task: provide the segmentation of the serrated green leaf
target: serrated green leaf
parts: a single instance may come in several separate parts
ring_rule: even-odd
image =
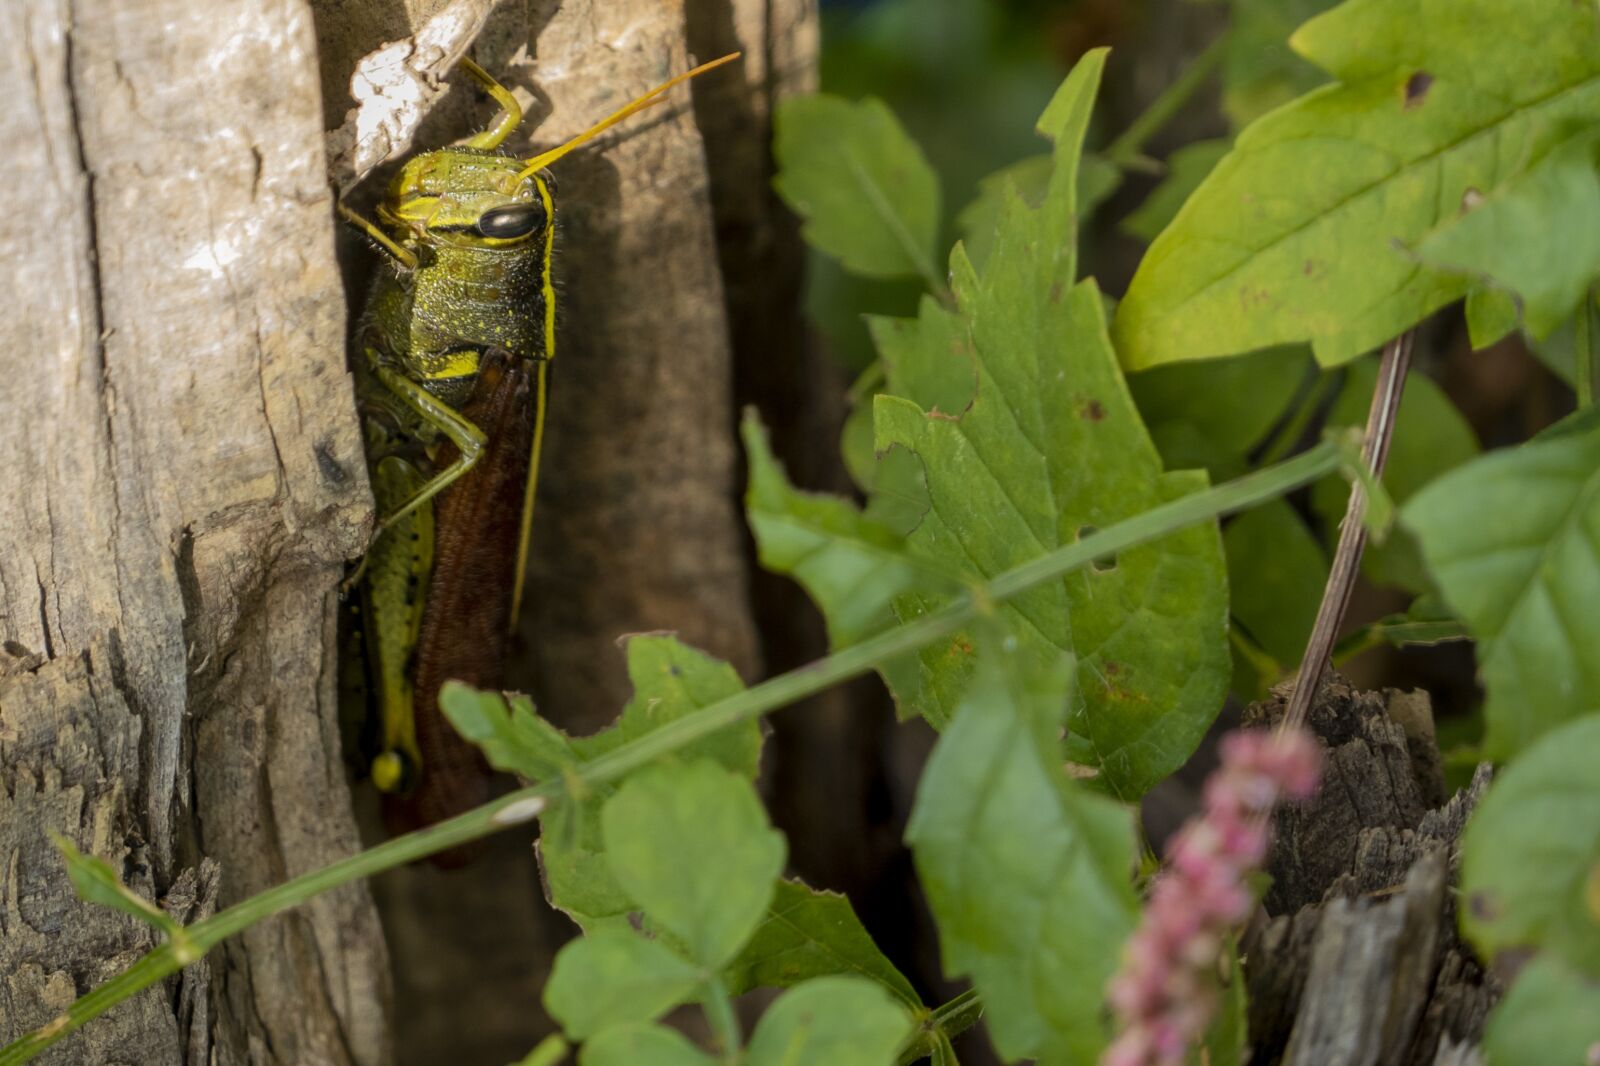
[[[1587,424],[1585,429],[1562,431],[1511,449],[1488,454],[1434,481],[1402,509],[1402,523],[1416,535],[1429,570],[1444,599],[1477,638],[1479,670],[1487,689],[1485,750],[1490,757],[1503,760],[1524,749],[1547,731],[1600,707],[1600,614],[1594,607],[1600,600],[1600,425]]]
[[[584,1044],[579,1055],[580,1066],[715,1066],[717,1060],[698,1049],[679,1032],[659,1025],[635,1025],[604,1030]]]
[[[689,998],[704,979],[703,972],[661,944],[629,929],[602,929],[569,942],[558,952],[542,997],[547,1010],[572,1039],[582,1040],[613,1026],[652,1021]]]
[[[1108,1037],[1102,996],[1139,909],[1128,877],[1135,861],[1132,812],[1066,778],[1058,738],[1074,675],[1069,661],[1042,671],[1002,645],[985,647],[973,686],[935,748],[922,777],[906,835],[939,930],[945,971],[951,976],[970,975],[983,998],[990,1036],[1006,1061],[1035,1056],[1043,1063],[1092,1063]]]
[[[1439,386],[1420,372],[1412,372],[1406,382],[1381,483],[1395,504],[1402,505],[1431,481],[1479,455],[1479,445],[1471,427]],[[1418,594],[1428,590],[1427,575],[1414,540],[1404,529],[1397,529],[1382,542],[1369,544],[1363,558],[1363,572],[1376,583],[1399,587]],[[1378,373],[1378,360],[1368,358],[1351,365],[1325,424],[1330,428],[1365,426]],[[1325,542],[1334,543],[1348,503],[1350,482],[1336,477],[1321,481],[1312,489],[1312,509],[1322,520]]]
[[[1600,980],[1600,772],[1600,715],[1590,715],[1548,733],[1501,773],[1473,815],[1462,840],[1462,901],[1460,912],[1463,931],[1484,955],[1491,958],[1507,950],[1542,949]]]
[[[1120,229],[1146,242],[1152,241],[1174,218],[1184,203],[1230,148],[1230,142],[1224,139],[1197,141],[1175,150],[1166,161],[1167,172],[1160,184],[1146,196],[1139,208],[1121,221]]]
[[[1233,617],[1249,633],[1253,640],[1279,663],[1296,664],[1302,656],[1315,619],[1328,573],[1328,560],[1320,545],[1291,506],[1280,499],[1253,508],[1231,520],[1222,533],[1228,559]]]
[[[811,245],[839,260],[849,270],[865,276],[887,278],[915,275],[933,279],[934,248],[940,216],[939,180],[914,142],[882,101],[872,98],[856,102],[825,94],[786,98],[779,103],[775,118],[775,153],[780,169],[773,186],[803,221],[802,234]]]
[[[1600,174],[1596,168],[1596,147],[1600,140],[1599,121],[1572,133],[1538,162],[1489,193],[1466,203],[1459,214],[1443,223],[1417,243],[1416,253],[1425,264],[1460,273],[1474,281],[1487,281],[1518,295],[1527,330],[1536,338],[1543,338],[1572,313],[1600,272]]]
[[[530,699],[519,695],[508,700],[500,693],[479,691],[462,682],[449,680],[440,689],[439,706],[457,732],[482,750],[490,765],[499,770],[520,775],[535,782],[555,778],[574,759],[566,735],[538,715]]]
[[[760,562],[767,569],[794,577],[823,609],[832,647],[841,648],[889,627],[894,621],[890,606],[894,597],[926,579],[928,570],[907,553],[903,536],[865,516],[850,502],[835,496],[799,492],[791,484],[770,449],[764,430],[754,412],[748,412],[741,427],[750,468],[745,511],[757,543]]]
[[[913,1032],[912,1016],[879,985],[863,978],[837,976],[816,978],[799,985],[782,995],[762,1016],[752,1036],[744,1061],[749,1066],[794,1066],[813,1063],[831,1066],[894,1066],[897,1050]]]
[[[1455,214],[1469,189],[1488,196],[1541,154],[1568,122],[1600,121],[1600,28],[1590,5],[1556,0],[1351,0],[1303,25],[1290,40],[1296,50],[1339,80],[1253,122],[1149,250],[1118,309],[1114,335],[1125,366],[1136,368],[1227,354],[1293,341],[1311,341],[1320,362],[1337,365],[1375,347],[1468,291],[1464,278],[1423,268],[1404,248]]]
[[[1031,206],[1037,206],[1045,194],[1054,166],[1052,157],[1048,153],[1030,156],[1011,164],[980,180],[977,197],[958,213],[956,223],[970,260],[980,268],[987,261],[1007,198],[1015,196]]]
[[[602,809],[601,822],[607,861],[618,884],[649,918],[682,941],[693,959],[707,967],[721,967],[738,953],[766,912],[787,853],[784,838],[770,827],[764,808],[748,778],[703,758],[692,763],[655,765],[630,776]]]
[[[616,723],[591,737],[568,738],[574,768],[688,714],[741,691],[744,687],[732,667],[666,635],[635,635],[626,644],[627,668],[635,693]],[[579,805],[560,804],[541,817],[542,833],[537,850],[549,901],[590,932],[607,922],[622,921],[634,903],[617,883],[606,860],[599,810],[616,789],[603,785],[579,798]],[[708,757],[753,781],[758,771],[762,736],[759,723],[749,720],[694,743],[679,751],[679,758]]]
[[[757,987],[787,988],[814,977],[842,974],[860,976],[877,983],[913,1009],[923,1006],[912,985],[879,950],[844,896],[836,893],[816,890],[796,881],[781,880],[764,918],[740,954],[723,974],[729,995],[737,995]]]
[[[1600,1044],[1600,981],[1571,969],[1558,958],[1545,953],[1523,968],[1505,997],[1488,1016],[1481,1047],[1490,1066],[1561,1066],[1593,1063]]]
[[[1283,418],[1312,366],[1309,352],[1302,345],[1292,350],[1272,349],[1231,359],[1171,364],[1129,376],[1128,387],[1167,469],[1206,468],[1215,482],[1243,474],[1247,466],[1246,457]]]
[[[162,932],[166,937],[177,940],[185,936],[182,926],[157,905],[124,886],[110,864],[96,856],[83,853],[67,838],[52,831],[49,835],[52,842],[64,859],[70,881],[78,897],[86,902],[107,906],[130,915]]]
[[[920,458],[931,506],[907,540],[914,554],[976,577],[990,576],[1206,483],[1201,474],[1164,472],[1125,387],[1106,337],[1101,299],[1092,281],[1074,284],[1076,165],[1105,54],[1091,51],[1066,80],[1039,124],[1056,143],[1056,167],[1039,208],[1009,200],[987,268],[979,279],[958,247],[951,259],[958,311],[925,301],[918,320],[874,323],[891,394],[878,396],[874,408],[877,449],[902,446]],[[1224,564],[1215,526],[1196,526],[1019,597],[999,609],[1034,659],[1053,661],[1063,650],[1077,653],[1081,686],[1070,719],[1069,758],[1098,769],[1106,788],[1134,798],[1185,761],[1221,705],[1229,678]],[[947,719],[971,666],[965,634],[923,650],[919,682],[910,687],[891,678],[898,701],[940,724]],[[902,621],[940,606],[941,599],[925,592],[895,602]]]
[[[1240,128],[1325,81],[1326,76],[1291,50],[1287,39],[1297,26],[1331,6],[1337,0],[1231,0],[1228,36],[1222,70],[1223,78],[1222,108],[1235,129]]]

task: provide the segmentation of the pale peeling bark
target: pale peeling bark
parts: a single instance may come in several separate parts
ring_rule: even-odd
[[[54,830],[110,862],[134,886],[188,919],[349,853],[357,844],[339,745],[330,631],[332,595],[343,560],[361,550],[371,510],[343,350],[344,303],[334,262],[311,19],[301,0],[24,1],[0,7],[7,184],[21,211],[0,234],[12,305],[0,323],[5,409],[0,436],[0,629],[9,657],[0,684],[0,1038],[50,1021],[71,998],[124,967],[153,939],[127,916],[77,902],[45,833]],[[256,928],[185,973],[178,988],[153,988],[48,1052],[49,1062],[382,1063],[387,1057],[384,946],[366,888],[357,884]]]

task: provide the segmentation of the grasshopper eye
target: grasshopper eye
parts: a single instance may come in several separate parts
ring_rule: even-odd
[[[542,226],[545,220],[545,211],[542,203],[534,202],[497,208],[486,212],[478,219],[477,230],[483,237],[497,239],[512,239],[525,236]]]

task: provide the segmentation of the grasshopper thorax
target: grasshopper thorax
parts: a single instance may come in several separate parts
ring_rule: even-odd
[[[408,161],[394,178],[378,211],[379,217],[402,243],[512,251],[543,235],[552,221],[554,182],[548,170],[528,175],[521,160],[484,149],[457,147],[424,153]]]

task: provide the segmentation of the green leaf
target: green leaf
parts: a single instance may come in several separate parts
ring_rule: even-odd
[[[1505,951],[1539,948],[1555,954],[1594,978],[1600,978],[1600,771],[1600,715],[1589,715],[1553,731],[1529,748],[1498,777],[1472,817],[1463,839],[1461,884],[1464,898],[1460,911],[1463,930],[1481,952],[1491,958]]]
[[[990,1035],[1005,1061],[1031,1056],[1054,1062],[1092,1062],[1108,1038],[1102,996],[1139,909],[1128,877],[1135,861],[1132,811],[1068,780],[1060,756],[1060,729],[1074,674],[1068,661],[1044,671],[1021,661],[1018,651],[986,646],[973,686],[931,756],[920,783],[906,835],[939,930],[945,970],[950,977],[970,975],[983,998]]]
[[[1474,288],[1467,293],[1464,307],[1470,345],[1475,351],[1484,349],[1504,338],[1517,329],[1520,316],[1515,299],[1502,289]]]
[[[1240,128],[1327,80],[1324,74],[1293,53],[1287,42],[1292,31],[1301,23],[1332,6],[1336,0],[1231,0],[1228,37],[1223,65],[1223,109],[1234,128]]]
[[[1465,202],[1460,213],[1424,237],[1415,248],[1422,262],[1493,283],[1518,296],[1527,330],[1536,338],[1546,337],[1575,310],[1600,271],[1600,173],[1596,169],[1595,149],[1600,140],[1600,125],[1591,125],[1573,133],[1538,162],[1488,194]]]
[[[765,914],[787,852],[782,835],[772,829],[750,779],[705,759],[690,763],[656,765],[630,776],[602,810],[601,819],[607,858],[617,882],[651,919],[681,939],[694,960],[708,967],[722,966],[737,954]]]
[[[1520,972],[1503,1001],[1489,1014],[1481,1047],[1490,1066],[1527,1066],[1531,1064],[1569,1064],[1586,1066],[1595,1060],[1595,1047],[1600,1044],[1600,981],[1577,972],[1552,955],[1542,953]]]
[[[894,597],[917,586],[919,576],[926,577],[925,569],[907,554],[903,536],[863,515],[852,503],[838,497],[796,491],[771,451],[765,431],[754,411],[746,413],[742,428],[749,464],[749,484],[746,496],[746,515],[757,543],[760,562],[767,569],[793,577],[824,610],[832,648],[841,648],[885,629],[895,623],[890,605]]]
[[[64,859],[70,881],[78,897],[83,901],[110,907],[128,914],[160,931],[175,941],[182,940],[186,935],[181,925],[157,905],[124,886],[110,864],[96,856],[82,853],[68,838],[52,831],[49,835],[52,842]]]
[[[917,320],[874,324],[892,395],[879,395],[873,410],[879,452],[901,445],[920,458],[931,506],[907,541],[914,555],[979,578],[992,575],[1206,483],[1197,473],[1165,473],[1127,393],[1105,333],[1102,304],[1092,280],[1075,284],[1075,168],[1105,53],[1096,51],[1079,62],[1042,117],[1039,129],[1056,141],[1055,169],[1040,208],[1009,200],[986,271],[980,279],[958,247],[951,260],[959,311],[926,301]],[[1070,719],[1070,759],[1099,769],[1106,788],[1134,798],[1185,761],[1222,704],[1229,678],[1224,564],[1215,525],[1192,527],[1008,602],[999,612],[1025,642],[1031,660],[1052,661],[1064,650],[1077,653],[1081,684]],[[915,708],[937,726],[948,718],[972,665],[965,635],[923,650],[918,684],[892,683],[901,706]],[[945,599],[927,594],[895,602],[902,620],[938,607]]]
[[[1167,172],[1161,183],[1147,195],[1139,208],[1121,221],[1120,229],[1148,243],[1153,240],[1174,218],[1184,203],[1230,148],[1230,142],[1224,139],[1196,141],[1174,151],[1166,162]]]
[[[697,1048],[679,1032],[657,1025],[637,1025],[607,1029],[586,1042],[579,1055],[580,1066],[714,1066],[717,1061]]]
[[[635,693],[615,724],[591,737],[569,738],[573,768],[695,711],[739,692],[744,687],[732,667],[666,635],[635,635],[626,644],[627,668]],[[561,803],[541,817],[542,830],[538,851],[548,900],[590,932],[605,921],[621,921],[634,904],[617,882],[607,861],[600,824],[600,807],[616,789],[605,786],[582,795],[579,804]],[[678,753],[680,758],[708,757],[753,781],[758,771],[761,746],[760,723],[752,721],[736,725],[687,746]]]
[[[1466,292],[1470,283],[1459,275],[1422,268],[1405,248],[1454,215],[1470,189],[1487,197],[1542,155],[1568,122],[1600,121],[1600,30],[1591,5],[1561,0],[1351,0],[1300,27],[1290,44],[1338,80],[1256,120],[1150,248],[1118,309],[1114,337],[1129,369],[1227,354],[1294,341],[1311,341],[1319,362],[1336,365],[1370,350]]]
[[[1479,445],[1471,427],[1439,386],[1420,372],[1412,372],[1406,381],[1382,482],[1395,504],[1402,505],[1432,480],[1479,455]],[[1380,543],[1369,544],[1363,558],[1363,570],[1374,582],[1420,593],[1428,590],[1427,575],[1414,540],[1401,528]],[[1378,360],[1368,358],[1351,365],[1325,424],[1331,429],[1365,426],[1378,372]],[[1350,482],[1336,477],[1319,482],[1312,490],[1312,509],[1322,518],[1325,541],[1334,543],[1347,506]]]
[[[1402,521],[1418,538],[1427,566],[1443,597],[1477,638],[1479,670],[1486,686],[1487,755],[1498,760],[1512,756],[1554,727],[1600,708],[1600,614],[1594,607],[1600,600],[1600,425],[1578,422],[1587,428],[1552,427],[1545,439],[1486,455],[1434,481],[1402,509]]]
[[[1283,418],[1312,367],[1309,353],[1302,346],[1293,350],[1272,349],[1231,359],[1166,365],[1130,376],[1127,385],[1168,469],[1206,468],[1214,481],[1240,475],[1247,469],[1247,456]]]
[[[829,94],[787,98],[779,103],[775,119],[775,153],[780,169],[773,186],[803,221],[802,235],[813,246],[839,260],[849,270],[865,276],[887,278],[914,275],[938,279],[932,268],[940,211],[939,183],[921,151],[881,100],[870,98],[856,103]]]
[[[1204,1057],[1198,1060],[1204,1066],[1241,1066],[1245,1062],[1248,1045],[1248,1001],[1246,981],[1236,943],[1229,942],[1222,959],[1223,973],[1220,977],[1219,1006],[1204,1038]]]
[[[908,1012],[878,985],[862,978],[837,976],[814,978],[786,992],[763,1015],[752,1036],[744,1061],[747,1066],[795,1066],[814,1063],[830,1066],[893,1066],[899,1048],[912,1033],[913,1023]]]
[[[764,918],[745,947],[723,975],[730,994],[737,995],[757,987],[787,988],[814,977],[843,974],[860,976],[877,983],[914,1010],[923,1005],[912,985],[878,949],[845,897],[836,893],[815,890],[797,881],[780,880]]]
[[[1277,499],[1236,516],[1222,531],[1229,567],[1233,615],[1255,642],[1280,663],[1293,664],[1300,660],[1313,625],[1328,574],[1328,559],[1292,506]]]
[[[581,1040],[612,1026],[651,1021],[688,999],[704,979],[703,972],[661,944],[629,929],[602,929],[569,942],[558,952],[542,997],[550,1015],[560,1023],[569,1037]]]
[[[1054,168],[1053,158],[1047,154],[1038,154],[1021,159],[980,180],[977,197],[959,212],[956,223],[969,258],[979,269],[988,259],[1006,203],[1015,196],[1035,208],[1044,197]]]
[[[569,1048],[565,1040],[558,1034],[552,1034],[541,1041],[523,1058],[514,1066],[556,1066],[566,1058]]]
[[[573,756],[566,737],[555,727],[538,716],[532,703],[526,696],[516,695],[508,701],[501,693],[481,692],[462,682],[449,680],[440,689],[439,706],[457,732],[481,749],[493,768],[542,782],[559,776],[562,767],[571,763]]]

